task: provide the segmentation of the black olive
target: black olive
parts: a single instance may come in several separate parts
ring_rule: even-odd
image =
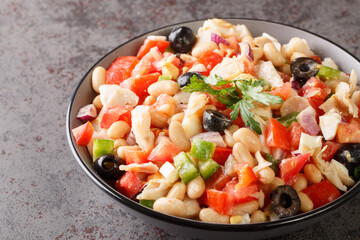
[[[104,179],[109,180],[116,180],[120,178],[125,172],[126,171],[122,171],[119,169],[119,165],[124,164],[126,164],[125,161],[116,156],[111,154],[106,154],[108,155],[99,156],[94,163],[94,168],[99,175]]]
[[[202,75],[198,73],[194,72],[188,72],[183,74],[178,77],[177,81],[180,86],[180,87],[184,87],[191,83],[191,79],[195,74],[198,78],[202,78]]]
[[[196,37],[192,30],[188,27],[182,26],[183,27],[178,27],[173,29],[169,35],[168,38],[169,39],[171,48],[176,52],[174,53],[186,53],[190,51],[195,44],[196,42]]]
[[[360,143],[350,143],[344,145],[339,148],[333,158],[339,162],[344,164],[347,169],[349,170],[349,175],[354,176],[355,167],[360,166]]]
[[[301,206],[301,202],[297,193],[291,186],[287,185],[281,185],[276,188],[273,193],[271,199],[272,208],[279,218],[284,218],[288,217],[293,216],[299,212]]]
[[[202,121],[203,126],[206,131],[221,132],[222,132],[226,129],[232,124],[232,120],[226,115],[218,111],[209,109],[205,109],[203,116]]]
[[[297,58],[291,62],[290,68],[291,72],[293,75],[295,80],[299,82],[303,86],[307,81],[309,79],[312,77],[316,76],[319,71],[319,64],[314,59],[306,57],[299,57],[301,58]]]

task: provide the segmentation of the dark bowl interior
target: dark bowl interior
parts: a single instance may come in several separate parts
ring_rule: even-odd
[[[180,218],[175,217],[156,212],[151,209],[144,207],[122,195],[100,178],[93,168],[92,164],[92,160],[86,148],[77,145],[74,140],[71,133],[71,129],[80,125],[80,121],[76,119],[76,115],[79,109],[83,106],[90,103],[96,95],[91,86],[91,72],[97,66],[102,66],[106,69],[117,56],[136,55],[138,49],[144,40],[149,35],[162,35],[167,36],[173,27],[186,25],[196,31],[203,24],[204,20],[197,20],[168,26],[146,33],[131,40],[119,46],[107,54],[91,67],[78,84],[73,95],[67,112],[66,129],[67,136],[70,147],[78,163],[95,184],[113,197],[119,201],[119,206],[150,223],[170,232],[174,232],[188,236],[198,238],[216,239],[221,238],[232,239],[246,237],[253,239],[273,237],[295,231],[321,220],[326,214],[336,209],[355,196],[360,192],[360,187],[359,182],[349,191],[344,194],[339,198],[324,206],[313,211],[285,219],[269,222],[253,224],[236,225],[224,224],[214,224]],[[234,24],[245,24],[249,29],[253,36],[260,36],[264,31],[278,39],[281,44],[287,43],[293,37],[298,37],[306,39],[312,50],[321,57],[331,57],[342,71],[349,72],[353,69],[360,74],[360,61],[344,49],[328,40],[313,33],[307,31],[282,24],[272,22],[250,19],[224,19]]]

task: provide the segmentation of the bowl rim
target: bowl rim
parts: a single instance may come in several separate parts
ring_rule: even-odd
[[[161,213],[141,205],[133,200],[128,198],[117,191],[95,174],[92,171],[82,159],[76,149],[71,132],[70,123],[70,115],[75,97],[81,85],[85,81],[86,77],[101,61],[119,48],[135,40],[153,32],[176,26],[182,24],[186,24],[208,20],[210,18],[204,18],[174,23],[156,28],[136,36],[122,43],[108,52],[97,61],[83,76],[77,85],[73,93],[68,107],[66,119],[66,133],[68,142],[71,150],[81,168],[85,171],[86,175],[99,187],[128,208],[152,218],[165,222],[192,228],[207,230],[219,230],[233,232],[249,232],[273,229],[302,222],[308,219],[317,218],[338,208],[356,196],[360,191],[360,181],[356,184],[347,192],[343,194],[338,198],[331,202],[321,207],[306,213],[303,213],[290,217],[273,221],[269,221],[261,223],[239,224],[225,224],[202,222],[197,220],[181,218]],[[303,31],[322,39],[341,49],[356,60],[360,65],[360,60],[350,52],[338,44],[320,35],[305,29],[287,24],[269,20],[265,20],[253,18],[241,18],[226,17],[220,18],[227,21],[236,20],[243,20],[257,22],[264,22],[292,28]]]

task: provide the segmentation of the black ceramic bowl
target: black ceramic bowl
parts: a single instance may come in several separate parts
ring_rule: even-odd
[[[102,58],[89,69],[75,89],[67,114],[66,127],[67,136],[70,147],[75,157],[79,164],[85,172],[93,181],[98,186],[113,197],[118,200],[120,206],[126,209],[132,214],[141,218],[150,223],[170,232],[174,232],[191,237],[209,239],[255,239],[272,237],[292,232],[310,225],[320,220],[327,214],[338,208],[357,195],[360,191],[360,186],[359,182],[347,192],[337,199],[330,203],[322,207],[310,212],[279,220],[270,222],[251,224],[238,225],[222,224],[214,224],[180,218],[171,216],[156,212],[151,209],[144,207],[122,195],[100,178],[98,174],[94,171],[91,158],[86,148],[77,145],[74,140],[71,133],[71,129],[80,125],[80,121],[76,119],[76,115],[79,109],[83,106],[90,103],[96,95],[91,86],[91,72],[97,66],[102,66],[107,68],[113,60],[119,56],[136,55],[138,49],[148,35],[162,35],[167,36],[172,28],[179,26],[187,26],[191,28],[196,32],[199,27],[203,25],[204,20],[200,20],[177,24],[165,27],[146,33],[123,44],[113,50]],[[321,57],[331,57],[343,71],[349,72],[353,69],[360,74],[360,61],[344,49],[328,40],[310,32],[282,24],[266,21],[246,19],[224,19],[234,24],[245,24],[249,29],[253,36],[259,36],[265,32],[277,38],[281,44],[287,43],[292,37],[298,37],[306,39],[312,50]]]

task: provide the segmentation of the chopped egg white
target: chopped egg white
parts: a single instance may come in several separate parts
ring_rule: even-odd
[[[321,148],[322,144],[321,139],[323,138],[320,136],[315,137],[305,133],[301,133],[299,148],[299,152],[302,154],[306,153],[310,153],[312,156],[314,153],[314,152],[317,148]]]
[[[161,167],[159,170],[159,171],[165,178],[167,180],[172,183],[178,180],[179,176],[177,169],[170,163],[169,162],[165,162]]]
[[[324,115],[319,117],[319,125],[325,139],[326,140],[331,140],[335,137],[339,123],[341,122],[341,117],[339,113],[338,113],[333,109]]]

